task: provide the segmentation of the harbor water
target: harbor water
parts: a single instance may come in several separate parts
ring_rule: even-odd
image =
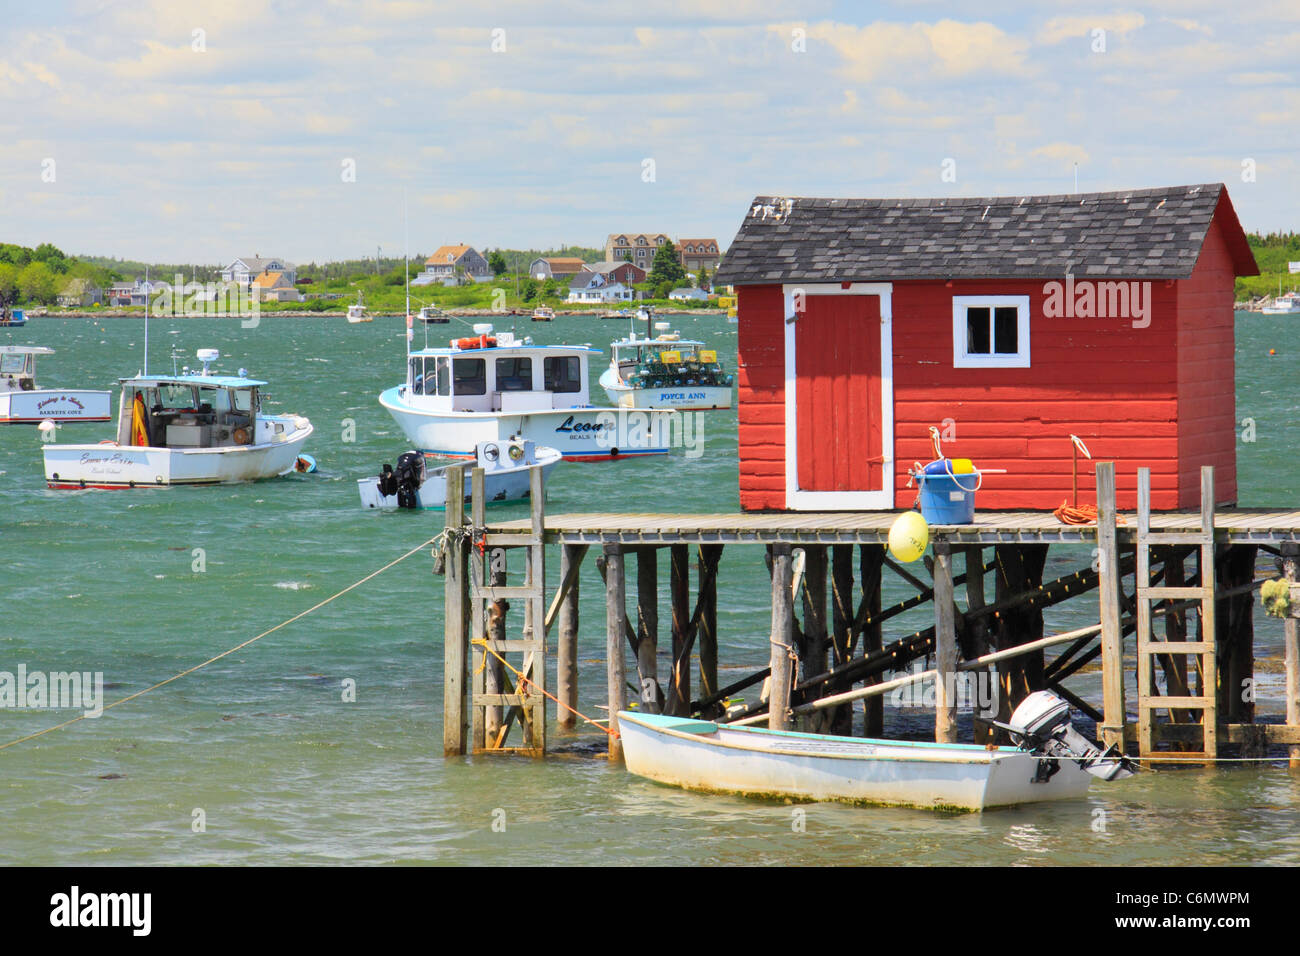
[[[1096,784],[1085,801],[956,816],[909,810],[757,801],[673,790],[634,777],[603,759],[604,734],[590,727],[549,736],[558,753],[544,761],[515,757],[441,758],[442,588],[426,549],[334,602],[220,660],[101,715],[0,751],[0,862],[8,864],[559,864],[1300,864],[1300,775],[1275,762],[1144,773],[1115,785]],[[150,369],[195,363],[196,348],[220,348],[219,369],[267,380],[267,410],[308,415],[316,429],[307,447],[321,470],[272,481],[221,487],[55,492],[43,486],[39,433],[27,425],[0,428],[0,545],[3,549],[0,672],[102,671],[109,703],[195,666],[291,618],[437,534],[441,513],[370,513],[359,508],[355,482],[409,448],[376,396],[403,377],[404,327],[398,316],[350,326],[341,318],[264,318],[255,329],[234,319],[190,318],[150,322]],[[1299,352],[1287,318],[1238,313],[1239,503],[1300,508]],[[706,413],[699,454],[560,466],[547,490],[549,511],[723,512],[737,510],[736,413]],[[34,318],[23,328],[0,330],[0,342],[52,346],[36,370],[41,385],[111,388],[142,365],[143,320]],[[767,663],[770,610],[762,547],[733,545],[723,555],[719,595],[719,654],[723,684]],[[579,648],[581,711],[599,718],[605,687],[603,593],[590,559],[584,569]],[[1257,611],[1258,713],[1281,712],[1281,624]],[[628,323],[561,316],[551,323],[510,320],[540,342],[589,343],[604,350]],[[704,339],[734,372],[737,327],[713,315],[673,318],[683,337]],[[0,708],[0,745],[76,716],[78,710]],[[1049,631],[1095,621],[1096,601],[1087,597],[1048,612]],[[889,705],[887,731],[918,734],[932,717]],[[1088,563],[1091,549],[1052,548],[1047,578]],[[111,436],[111,424],[64,425],[61,441],[94,441]],[[889,622],[886,641],[932,623],[925,607]],[[1070,682],[1095,702],[1101,686],[1095,670]],[[885,601],[901,600],[911,589],[887,572]],[[431,345],[463,332],[454,323],[427,329]],[[524,517],[525,506],[499,505],[500,517]],[[559,555],[552,549],[548,578],[555,584]]]

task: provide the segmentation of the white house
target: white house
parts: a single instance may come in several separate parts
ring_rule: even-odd
[[[245,291],[250,290],[257,277],[268,272],[282,274],[289,285],[296,284],[296,272],[293,266],[283,259],[254,256],[236,259],[221,272],[222,282],[232,282],[242,286]]]
[[[632,301],[635,296],[634,290],[616,281],[611,281],[603,273],[582,272],[570,283],[567,301],[571,303],[599,303]]]
[[[669,294],[669,299],[679,301],[707,301],[709,297],[708,293],[701,289],[689,287],[682,287],[672,290]]]

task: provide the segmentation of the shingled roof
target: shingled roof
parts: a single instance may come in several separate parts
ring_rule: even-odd
[[[1223,184],[1199,185],[1085,194],[979,198],[883,199],[842,199],[762,196],[755,198],[714,280],[719,285],[749,285],[776,282],[925,279],[1036,278],[1065,275],[1135,278],[1185,278],[1192,272],[1211,222],[1218,213],[1238,275],[1256,275],[1258,270]]]

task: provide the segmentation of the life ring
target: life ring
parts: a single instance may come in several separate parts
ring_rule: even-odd
[[[240,426],[234,429],[232,433],[232,439],[236,445],[248,445],[251,441],[249,430],[245,427]]]

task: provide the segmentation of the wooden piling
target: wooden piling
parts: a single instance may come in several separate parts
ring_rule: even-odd
[[[578,705],[577,648],[579,628],[579,588],[577,576],[577,567],[581,562],[587,547],[567,544],[561,546],[560,565],[561,588],[569,581],[568,590],[562,595],[558,612],[557,662],[557,697],[565,706],[557,708],[557,723],[561,729],[573,729],[576,723],[576,712]]]
[[[792,587],[792,551],[790,543],[778,542],[769,547],[772,563],[772,621],[770,637],[770,655],[771,681],[769,695],[769,730],[788,730],[790,726],[790,695],[795,676],[795,660]]]
[[[469,549],[462,535],[464,515],[463,491],[464,466],[456,465],[448,468],[444,527],[447,531],[444,602],[444,675],[443,732],[445,757],[465,754],[467,732],[465,706],[466,679],[468,654],[467,618],[468,588],[467,581]]]
[[[864,657],[882,649],[883,631],[881,613],[882,575],[887,548],[883,545],[862,545],[859,549],[859,561],[862,599],[869,618],[862,630],[862,649]],[[884,697],[875,696],[864,700],[864,737],[879,737],[883,735]],[[869,685],[879,683],[883,678],[877,673],[866,678],[864,682]]]
[[[1293,612],[1286,617],[1284,627],[1285,683],[1284,692],[1286,711],[1286,723],[1293,731],[1300,731],[1300,621]],[[1300,543],[1293,541],[1281,542],[1283,574],[1294,594],[1297,581],[1300,577]],[[1291,744],[1289,766],[1291,770],[1300,770],[1300,744]]]
[[[935,657],[935,741],[941,743],[957,743],[957,702],[955,698],[958,659],[953,594],[951,552],[949,543],[944,540],[935,540],[932,545],[934,553],[934,599],[936,648]]]
[[[803,618],[802,623],[806,652],[803,662],[807,673],[820,673],[825,671],[828,657],[827,586],[828,554],[826,546],[810,546],[804,549],[805,563],[801,597]]]
[[[852,656],[853,648],[851,643],[854,614],[853,590],[854,580],[852,563],[853,545],[834,545],[832,549],[831,568],[831,630],[832,664],[836,668],[848,663]],[[851,704],[844,704],[831,709],[828,725],[829,733],[844,736],[851,735],[853,712]],[[849,685],[838,683],[827,689],[831,693],[847,690]]]
[[[605,544],[604,549],[606,596],[606,634],[607,680],[610,736],[609,759],[616,762],[622,759],[622,746],[618,736],[618,712],[625,709],[626,681],[624,633],[627,626],[624,557],[623,548],[617,544]]]
[[[637,634],[636,651],[641,685],[640,692],[640,706],[645,712],[657,714],[662,712],[663,694],[658,680],[657,667],[658,615],[657,548],[641,548],[636,553],[637,583]]]
[[[672,667],[665,704],[665,713],[674,716],[689,716],[691,696],[691,678],[690,655],[687,645],[687,633],[690,621],[689,560],[689,548],[683,544],[673,544],[670,549],[671,640],[672,652]]]
[[[718,688],[717,576],[717,570],[724,546],[716,544],[701,544],[698,550],[698,591],[697,604],[700,609],[699,633],[697,638],[700,679],[700,695],[702,699],[716,695]]]
[[[1104,723],[1097,729],[1104,745],[1123,748],[1126,722],[1124,694],[1123,657],[1123,634],[1121,622],[1121,570],[1118,544],[1114,462],[1099,462],[1096,466],[1096,479],[1098,510],[1098,546],[1096,558],[1099,578],[1098,584],[1101,631],[1103,700]]]

